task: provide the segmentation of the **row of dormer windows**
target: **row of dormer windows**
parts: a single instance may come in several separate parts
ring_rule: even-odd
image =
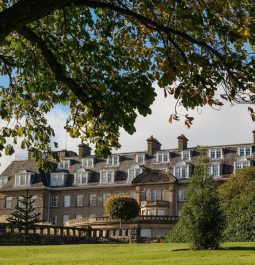
[[[170,162],[170,152],[168,151],[161,151],[156,153],[156,163],[166,163]],[[210,148],[208,151],[208,157],[211,159],[219,159],[223,158],[223,148]],[[119,155],[113,155],[109,157],[108,157],[106,161],[106,165],[110,167],[118,167],[120,164],[121,156]],[[239,157],[247,157],[251,156],[252,152],[252,147],[250,146],[244,146],[242,147],[238,147],[237,152]],[[87,168],[93,168],[95,164],[95,158],[93,157],[89,157],[87,158],[83,158],[82,161],[82,167]],[[181,154],[181,159],[184,161],[190,161],[192,156],[192,150],[184,150]],[[71,160],[61,160],[58,165],[58,169],[66,169],[70,168],[71,162]],[[142,154],[137,154],[136,157],[136,163],[141,165],[145,163],[146,157],[144,153]]]

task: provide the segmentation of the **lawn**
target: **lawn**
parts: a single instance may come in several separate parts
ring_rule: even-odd
[[[187,250],[187,246],[183,244],[172,244],[168,243],[154,244],[119,244],[97,245],[89,244],[85,245],[31,246],[0,246],[0,265],[40,265],[44,264],[51,265],[76,265],[80,264],[101,265],[144,265],[162,265],[166,264],[187,265],[240,265],[245,264],[255,265],[255,241],[248,243],[227,243],[223,245],[224,250],[196,251]]]

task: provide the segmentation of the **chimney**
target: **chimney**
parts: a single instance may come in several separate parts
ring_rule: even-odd
[[[161,144],[157,139],[152,136],[151,137],[147,139],[147,151],[149,155],[153,155],[155,152],[156,151],[160,150],[161,148]]]
[[[187,149],[187,144],[188,140],[182,133],[181,135],[177,137],[178,141],[178,151],[180,152]]]
[[[253,135],[253,144],[255,147],[255,130],[252,131]]]
[[[86,156],[90,156],[91,154],[91,149],[88,144],[87,144],[82,143],[78,145],[79,152],[78,154],[78,158],[81,159]]]
[[[28,150],[28,160],[33,160],[33,157],[32,156],[35,149],[36,148],[30,147]]]

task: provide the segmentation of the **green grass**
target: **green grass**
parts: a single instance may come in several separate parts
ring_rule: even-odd
[[[95,245],[89,244],[85,245],[31,246],[0,246],[0,265],[40,265],[44,264],[51,265],[76,265],[80,264],[91,265],[145,265],[169,265],[173,264],[180,265],[240,265],[246,264],[255,265],[255,242],[249,243],[227,243],[223,245],[223,250],[196,251],[188,250],[186,244],[172,244],[168,243],[154,244],[121,244]]]

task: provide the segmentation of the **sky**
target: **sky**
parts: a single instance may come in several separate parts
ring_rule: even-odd
[[[146,117],[138,116],[136,123],[136,133],[130,135],[122,130],[120,138],[121,148],[115,152],[126,152],[145,151],[147,147],[146,139],[152,135],[159,140],[162,145],[162,149],[177,147],[177,136],[184,134],[189,140],[188,147],[193,147],[199,145],[209,145],[247,143],[252,142],[252,132],[255,128],[255,124],[251,120],[248,110],[247,112],[248,105],[240,105],[230,106],[230,103],[226,103],[219,111],[208,107],[199,110],[189,111],[189,115],[195,118],[193,124],[189,130],[184,124],[184,121],[174,122],[171,125],[168,121],[169,116],[173,113],[175,102],[171,96],[164,98],[163,91],[156,87],[156,91],[158,95],[152,107],[152,114]],[[52,112],[48,114],[48,120],[54,129],[56,136],[54,140],[59,143],[59,149],[67,149],[77,152],[80,139],[73,139],[67,135],[63,128],[68,114],[64,108],[57,106]],[[10,157],[2,156],[0,159],[0,172],[2,172],[15,157],[14,155]],[[15,154],[24,154],[24,150],[20,150],[17,146]]]

